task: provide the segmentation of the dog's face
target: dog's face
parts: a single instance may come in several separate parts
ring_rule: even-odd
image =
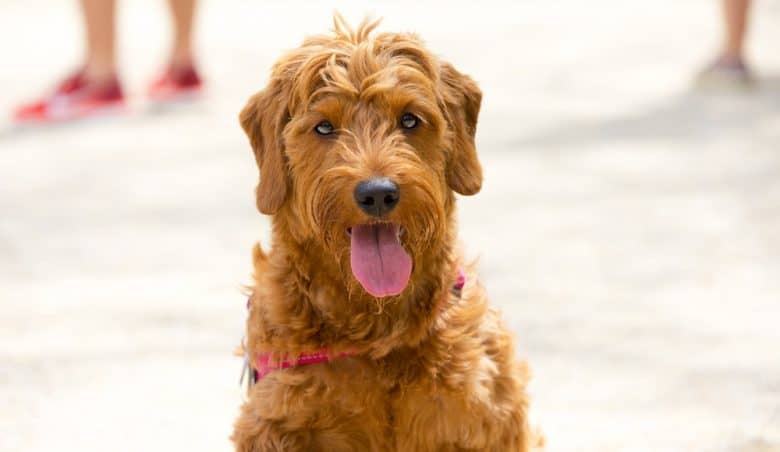
[[[430,55],[414,35],[387,33],[370,38],[374,24],[364,24],[354,33],[337,17],[335,35],[310,38],[302,46],[286,55],[275,65],[268,86],[249,100],[239,118],[251,141],[261,174],[256,193],[258,209],[265,214],[286,216],[291,236],[301,241],[316,240],[342,265],[349,265],[356,280],[369,294],[379,297],[398,295],[406,288],[414,267],[449,237],[447,229],[452,205],[452,191],[468,196],[480,191],[482,176],[473,141],[482,93],[471,79]]]

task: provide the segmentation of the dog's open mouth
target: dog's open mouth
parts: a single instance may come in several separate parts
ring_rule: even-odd
[[[402,292],[408,283],[412,268],[412,259],[403,247],[400,240],[401,229],[399,225],[388,223],[354,225],[348,232],[351,237],[351,265],[353,274],[367,292],[376,297],[396,295]]]

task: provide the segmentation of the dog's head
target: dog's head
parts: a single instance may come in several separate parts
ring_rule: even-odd
[[[401,294],[407,285],[414,266],[452,237],[448,230],[454,192],[469,196],[480,191],[482,175],[474,140],[482,93],[472,80],[430,54],[415,35],[399,33],[370,34],[379,22],[365,22],[354,32],[337,15],[334,34],[307,39],[301,47],[288,53],[274,66],[269,84],[249,100],[239,117],[243,128],[250,139],[261,176],[256,192],[259,212],[285,218],[289,234],[302,242],[314,239],[342,265],[349,265],[357,281],[369,294],[379,297]]]

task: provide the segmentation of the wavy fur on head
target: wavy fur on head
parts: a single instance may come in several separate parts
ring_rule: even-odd
[[[253,387],[236,424],[232,438],[238,451],[527,451],[531,440],[527,422],[526,367],[515,361],[511,338],[488,303],[472,267],[464,267],[468,279],[460,298],[449,293],[458,268],[463,266],[456,249],[455,194],[477,194],[483,178],[474,143],[481,93],[473,80],[430,54],[415,35],[402,33],[372,34],[379,22],[364,21],[355,31],[336,15],[334,33],[310,38],[276,62],[266,88],[251,97],[239,117],[253,147],[261,178],[256,190],[258,210],[273,217],[272,247],[267,256],[258,246],[254,252],[255,280],[247,329],[247,345],[251,357],[266,352],[278,357],[325,349],[333,353],[356,351],[357,356],[272,372]],[[349,227],[376,221],[358,208],[352,196],[358,182],[377,176],[390,178],[400,186],[401,199],[385,220],[402,226],[401,244],[413,259],[413,270],[407,287],[397,296],[377,298],[364,291],[351,272]],[[401,130],[398,119],[409,112],[421,120],[414,130]],[[313,131],[323,119],[332,123],[336,133],[324,138]]]

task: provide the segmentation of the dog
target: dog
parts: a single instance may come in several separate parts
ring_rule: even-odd
[[[256,380],[234,426],[232,438],[236,451],[401,451],[526,451],[538,442],[529,427],[526,389],[529,373],[526,364],[515,359],[512,338],[496,312],[490,308],[473,266],[463,263],[457,244],[456,195],[475,195],[482,187],[482,171],[474,143],[482,94],[475,81],[431,54],[414,33],[375,33],[379,21],[364,20],[355,30],[336,14],[333,34],[310,37],[275,63],[268,85],[249,99],[239,118],[251,144],[261,177],[255,193],[258,210],[272,218],[272,247],[267,254],[258,244],[254,251],[254,284],[249,302],[246,349]]]

